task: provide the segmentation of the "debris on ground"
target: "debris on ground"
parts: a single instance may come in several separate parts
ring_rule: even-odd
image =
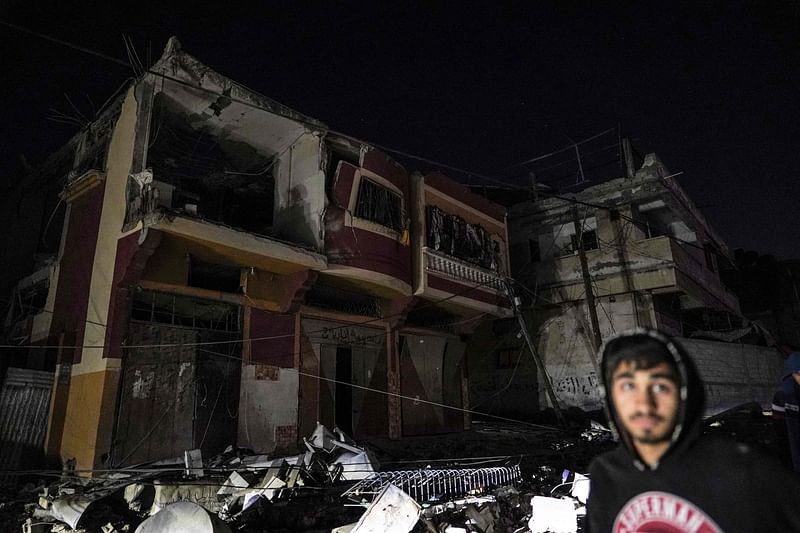
[[[563,510],[570,508],[574,522],[578,524],[588,490],[588,478],[569,469],[584,467],[604,445],[606,429],[598,425],[566,433],[554,429],[531,430],[476,423],[478,431],[451,436],[442,435],[385,442],[357,443],[342,431],[320,425],[302,442],[300,454],[284,456],[264,455],[230,447],[218,456],[205,458],[199,450],[188,450],[181,456],[84,478],[66,470],[52,483],[27,486],[15,499],[20,518],[14,531],[46,532],[99,531],[106,533],[149,533],[157,531],[260,532],[312,531],[317,532],[411,532],[438,533],[528,531],[529,525],[545,519],[532,514],[541,496],[559,501]],[[518,453],[486,457],[487,446],[506,446]],[[567,455],[548,444],[556,441],[564,443]],[[449,445],[448,439],[461,443],[462,448]],[[431,443],[444,443],[440,450]],[[462,457],[452,457],[455,449]]]
[[[147,519],[138,526],[134,533],[153,533],[176,532],[180,531],[200,533],[232,533],[227,524],[215,515],[199,505],[188,502],[179,502],[166,506],[162,511]]]

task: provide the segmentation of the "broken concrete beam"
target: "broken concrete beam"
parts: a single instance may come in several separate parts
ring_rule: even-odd
[[[569,499],[560,499],[541,496],[534,496],[531,503],[531,512],[532,516],[528,524],[531,533],[543,533],[547,532],[558,533],[577,533],[577,517],[573,500]]]
[[[223,503],[217,498],[217,492],[221,486],[215,484],[201,483],[188,483],[184,482],[166,483],[155,481],[154,486],[155,491],[154,500],[150,512],[151,517],[170,505],[179,502],[190,502],[200,505],[211,512],[215,513],[219,512],[222,508]]]
[[[352,533],[408,533],[417,523],[421,509],[420,505],[407,494],[392,483],[385,487],[363,515],[356,525],[352,530]]]
[[[192,450],[186,450],[184,453],[184,462],[186,470],[186,475],[190,475],[200,477],[204,476],[202,455],[201,450],[197,449]]]
[[[51,511],[54,518],[67,524],[75,530],[78,522],[85,511],[97,498],[78,496],[65,496],[54,501],[52,505]]]
[[[330,452],[336,447],[333,442],[337,438],[326,427],[318,422],[314,431],[310,437],[304,440],[310,451],[315,451],[313,448],[321,449]]]
[[[494,527],[495,517],[492,513],[491,509],[488,505],[479,511],[474,505],[468,505],[465,510],[465,514],[479,529],[481,531],[485,533],[494,533]]]
[[[572,487],[570,493],[570,495],[577,499],[581,504],[586,504],[587,502],[590,490],[590,479],[586,476],[579,473],[575,472]]]
[[[160,512],[141,523],[134,533],[176,533],[180,532],[213,533],[232,533],[226,523],[199,505],[189,502],[177,502],[166,507]]]
[[[264,480],[253,488],[258,490],[256,490],[249,492],[245,495],[245,505],[243,505],[243,509],[248,507],[248,500],[251,504],[253,500],[252,495],[257,495],[265,498],[271,501],[277,496],[280,490],[286,486],[286,482],[274,475],[271,477],[265,477]]]
[[[225,495],[237,493],[240,489],[245,489],[249,487],[249,483],[237,472],[233,471],[218,492],[217,495]]]
[[[124,488],[123,495],[124,500],[127,502],[129,509],[136,512],[142,511],[141,506],[141,502],[139,499],[145,489],[145,485],[140,483],[133,483],[128,485]]]
[[[329,468],[332,472],[338,464],[342,466],[341,478],[346,481],[357,481],[365,479],[369,477],[376,471],[373,465],[373,461],[368,452],[362,450],[358,453],[348,452],[343,452]]]

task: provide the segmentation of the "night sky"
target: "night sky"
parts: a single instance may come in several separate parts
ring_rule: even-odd
[[[327,7],[263,2],[254,7],[235,2],[220,3],[213,10],[134,3],[94,8],[65,6],[66,2],[5,1],[1,20],[124,60],[128,59],[122,35],[129,35],[142,61],[159,57],[169,36],[176,35],[188,53],[230,78],[350,135],[447,164],[517,184],[525,169],[507,167],[618,125],[642,152],[656,151],[680,182],[732,248],[741,247],[786,258],[800,258],[798,167],[800,154],[800,3],[784,1],[754,3],[728,2],[663,6],[642,2],[584,7],[538,4],[527,8],[462,2],[394,9],[335,3]],[[0,25],[0,50],[3,68],[0,114],[3,125],[0,166],[4,183],[20,166],[20,153],[34,165],[74,134],[78,127],[53,121],[54,111],[77,115],[65,95],[87,117],[132,74],[130,69]],[[431,164],[420,162],[409,170],[431,170]],[[464,183],[472,178],[447,172]]]

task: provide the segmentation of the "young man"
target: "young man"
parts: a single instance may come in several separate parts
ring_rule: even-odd
[[[704,396],[703,386],[691,361],[683,350],[665,335],[653,330],[635,329],[610,339],[601,351],[601,375],[609,422],[619,437],[620,447],[595,459],[590,466],[591,487],[586,524],[590,532],[696,532],[700,533],[770,531],[800,531],[800,486],[788,471],[743,445],[721,438],[702,435]]]

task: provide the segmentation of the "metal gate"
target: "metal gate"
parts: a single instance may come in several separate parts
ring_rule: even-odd
[[[53,377],[53,373],[15,368],[9,368],[0,393],[0,471],[17,470],[32,466],[40,459],[44,457],[43,447],[46,434]],[[15,484],[17,477],[10,475],[0,476],[0,485]]]

